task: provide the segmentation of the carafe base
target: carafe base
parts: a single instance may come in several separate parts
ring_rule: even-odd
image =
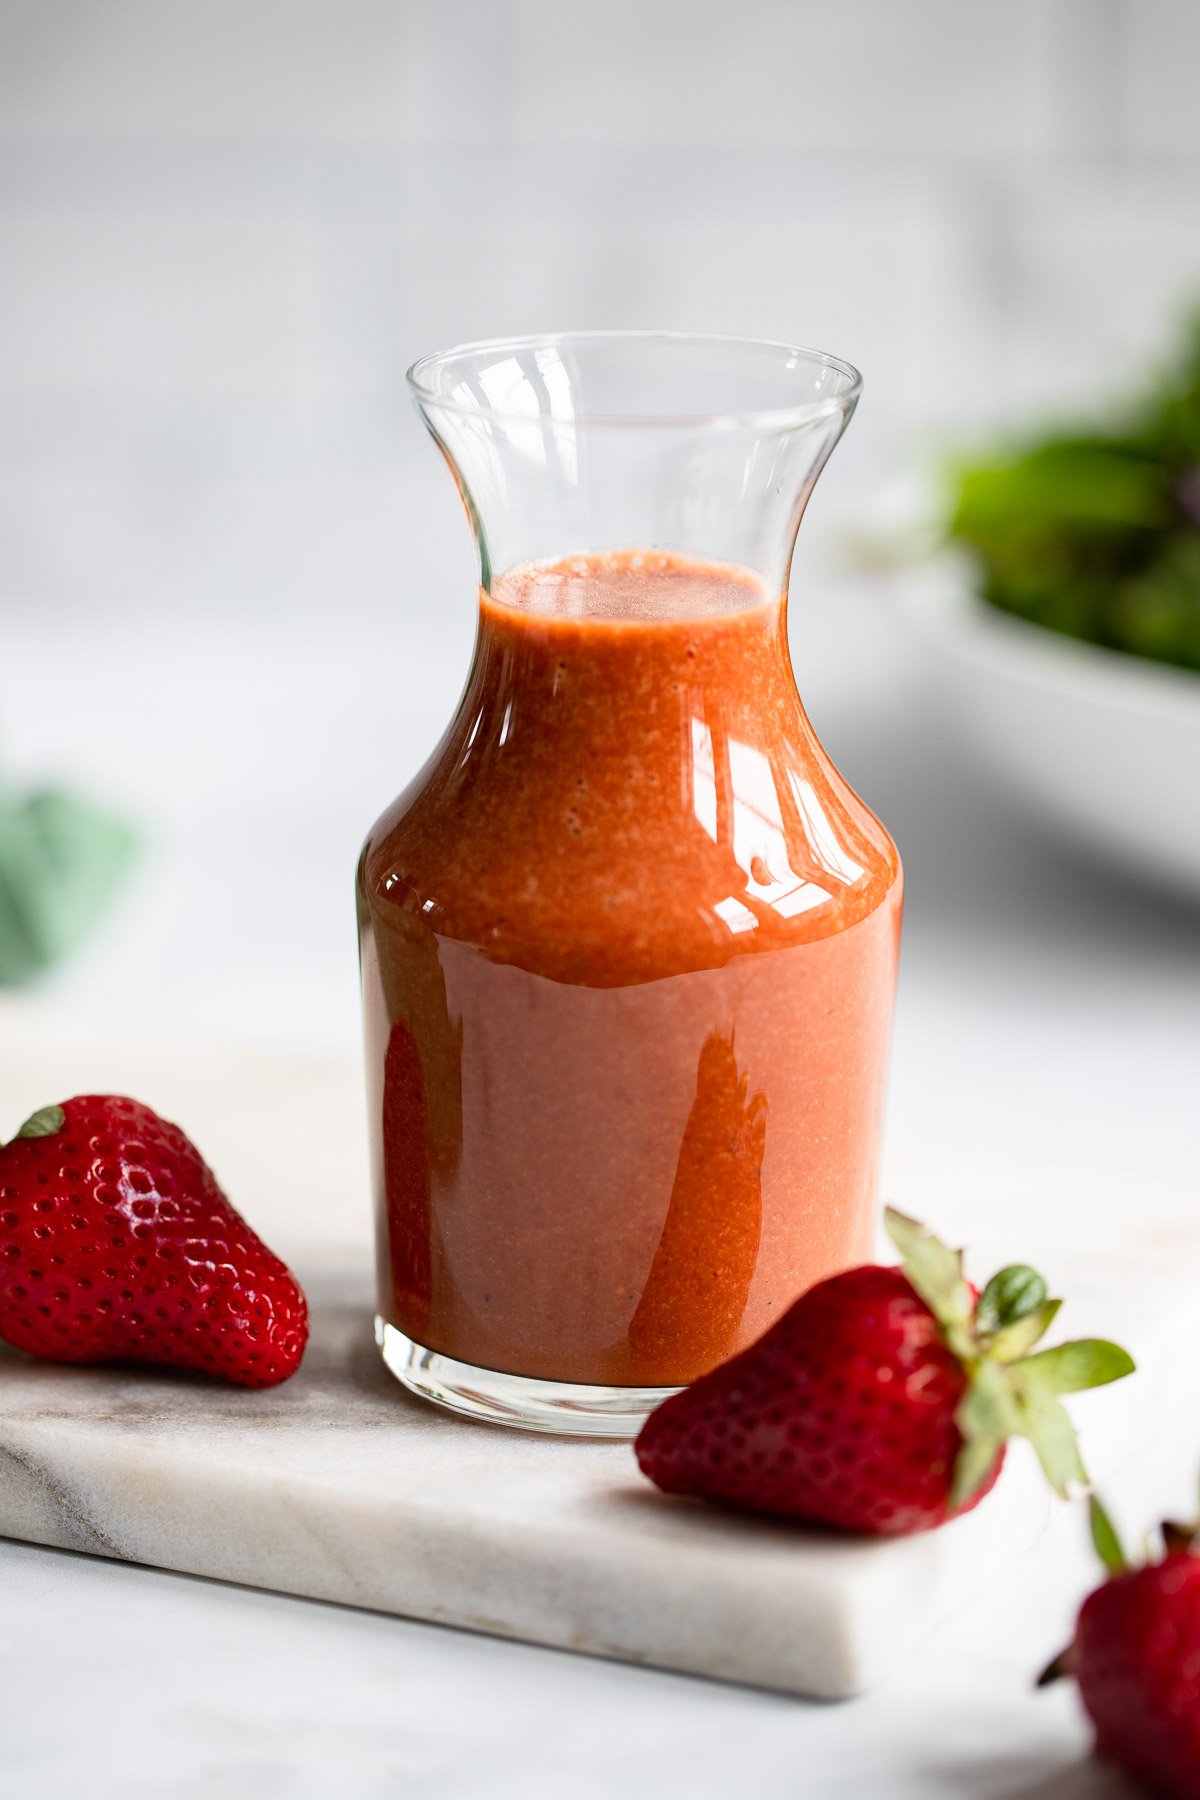
[[[632,1440],[649,1413],[678,1389],[673,1387],[622,1387],[560,1382],[521,1376],[474,1366],[423,1346],[377,1315],[374,1334],[386,1367],[409,1391],[452,1412],[480,1421],[546,1434]]]

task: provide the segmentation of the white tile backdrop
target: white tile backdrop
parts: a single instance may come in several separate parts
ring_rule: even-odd
[[[451,486],[404,402],[402,371],[415,355],[458,338],[558,326],[668,324],[795,338],[847,355],[866,370],[866,397],[802,533],[794,614],[800,683],[832,750],[898,835],[911,882],[893,1101],[900,1130],[1104,1163],[1191,1169],[1186,959],[1195,954],[1194,920],[1089,870],[1009,814],[948,745],[885,595],[836,575],[839,536],[932,444],[1123,386],[1200,284],[1200,10],[1197,0],[30,0],[0,0],[0,773],[61,772],[125,803],[147,831],[144,870],[120,917],[49,990],[55,1005],[199,1032],[352,1047],[357,1027],[349,876],[363,829],[433,743],[460,685],[470,633],[470,549]],[[1140,1110],[1098,1106],[1118,1044],[1138,1046]]]
[[[418,352],[455,338],[542,326],[664,322],[798,338],[850,355],[868,374],[867,401],[809,529],[854,516],[925,433],[1093,393],[1164,336],[1175,309],[1200,283],[1200,9],[1189,0],[641,0],[19,0],[0,0],[0,605],[245,608],[325,611],[332,595],[367,618],[403,603],[403,546],[426,518],[425,482],[406,468],[424,455],[399,393],[403,366]]]

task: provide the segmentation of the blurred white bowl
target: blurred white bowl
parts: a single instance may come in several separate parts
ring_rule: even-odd
[[[963,732],[1006,785],[1049,820],[1128,870],[1200,900],[1200,675],[1086,644],[1005,614],[977,599],[965,574],[952,565],[932,565],[904,580],[904,606]]]

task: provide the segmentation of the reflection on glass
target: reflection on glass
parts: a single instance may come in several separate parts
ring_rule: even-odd
[[[818,797],[812,782],[804,779],[793,769],[788,769],[788,781],[802,818],[808,840],[821,866],[840,882],[851,886],[864,876],[864,867],[852,858],[839,842],[829,818]]]
[[[717,807],[713,748],[711,731],[701,718],[693,716],[690,722],[692,753],[690,770],[693,813],[697,821],[715,844],[717,840]]]

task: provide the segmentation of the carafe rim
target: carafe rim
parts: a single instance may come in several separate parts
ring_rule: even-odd
[[[594,329],[517,334],[464,342],[415,359],[405,374],[409,391],[419,410],[522,426],[547,418],[573,427],[637,429],[757,428],[779,430],[803,426],[855,409],[864,381],[855,365],[830,353],[786,341],[733,334],[665,329]],[[516,353],[576,346],[593,352],[603,346],[647,348],[656,345],[716,352],[777,353],[781,381],[802,366],[827,372],[836,385],[818,399],[784,400],[766,405],[695,410],[573,410],[559,418],[551,409],[523,410],[496,403],[446,384],[455,364],[466,367],[507,350]]]

